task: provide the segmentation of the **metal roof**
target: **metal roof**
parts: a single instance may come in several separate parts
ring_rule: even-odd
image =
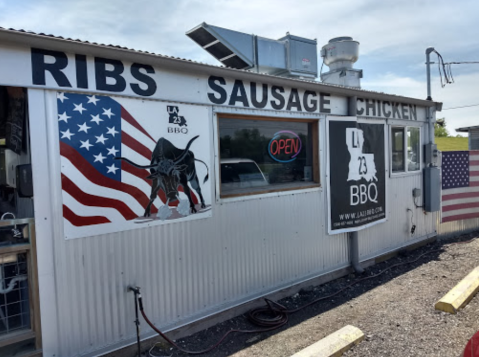
[[[123,58],[135,61],[143,61],[143,63],[155,64],[167,68],[194,72],[214,74],[252,80],[262,80],[274,84],[280,84],[292,86],[300,84],[303,88],[327,92],[344,96],[359,96],[366,99],[384,100],[414,104],[427,107],[436,107],[436,111],[441,111],[442,103],[397,95],[324,83],[306,79],[288,78],[245,70],[236,69],[208,64],[186,59],[158,54],[146,51],[137,50],[117,45],[109,45],[86,41],[78,39],[66,38],[49,34],[0,27],[0,41],[14,42],[18,44],[43,46],[48,49],[69,52],[80,51],[84,54],[110,56],[118,56],[120,51]]]
[[[455,129],[455,131],[460,132],[466,132],[466,133],[470,131],[471,130],[479,129],[479,126],[471,126],[469,127],[464,127]]]

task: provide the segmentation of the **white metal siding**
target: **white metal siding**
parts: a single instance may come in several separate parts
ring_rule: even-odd
[[[471,219],[441,223],[440,221],[440,217],[438,214],[437,222],[438,232],[438,236],[442,237],[442,238],[459,235],[460,234],[469,232],[475,230],[479,229],[479,219]]]
[[[87,353],[132,337],[135,332],[134,324],[133,295],[126,292],[128,284],[141,286],[147,313],[157,325],[167,329],[177,326],[292,284],[348,264],[347,239],[345,235],[330,237],[325,236],[324,212],[322,192],[317,192],[261,199],[252,204],[246,201],[214,206],[214,218],[87,238],[66,241],[61,237],[55,237],[57,264],[56,276],[58,283],[59,318],[62,346],[60,356],[73,356]]]
[[[422,239],[426,239],[430,234],[435,232],[436,213],[423,213],[423,208],[416,208],[412,195],[413,188],[422,188],[422,183],[423,177],[421,172],[404,176],[394,176],[390,178],[387,186],[388,194],[388,219],[385,223],[368,228],[359,232],[360,250],[360,257],[362,261],[388,252],[413,243]],[[412,223],[416,225],[415,233],[411,234]],[[415,203],[422,205],[422,198],[418,198]],[[411,211],[407,211],[408,207]]]

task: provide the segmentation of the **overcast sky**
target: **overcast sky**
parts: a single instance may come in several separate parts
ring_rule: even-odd
[[[443,57],[445,62],[470,61],[479,61],[479,0],[418,0],[414,1],[396,0],[252,0],[61,0],[0,0],[0,27],[20,29],[95,42],[125,46],[131,48],[213,64],[220,64],[184,34],[201,22],[274,39],[284,36],[286,32],[299,36],[318,40],[318,51],[330,38],[347,35],[360,42],[360,57],[354,68],[365,70],[361,85],[365,89],[426,99],[426,78],[425,49],[432,45]],[[432,96],[434,100],[444,102],[443,109],[479,104],[479,64],[464,64],[452,66],[455,83],[441,89],[437,65],[432,68]],[[454,128],[479,124],[479,105],[461,109],[444,110],[438,117],[445,117],[449,131],[455,135]],[[433,55],[433,59],[437,64],[437,57]]]

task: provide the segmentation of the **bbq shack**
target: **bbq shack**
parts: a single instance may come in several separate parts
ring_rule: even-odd
[[[436,236],[440,198],[440,178],[432,127],[440,103],[361,89],[362,71],[353,67],[359,55],[359,43],[349,37],[337,37],[318,50],[317,41],[289,35],[274,41],[201,23],[186,35],[220,61],[218,66],[134,50],[21,31],[0,28],[0,355],[18,347],[48,356],[98,356],[136,344],[135,307],[131,287],[140,287],[146,313],[159,330],[179,334],[188,325],[208,326],[212,316],[222,316],[268,294],[278,294],[361,270],[375,258]],[[141,340],[157,335],[141,320]],[[330,69],[317,77],[320,60]]]

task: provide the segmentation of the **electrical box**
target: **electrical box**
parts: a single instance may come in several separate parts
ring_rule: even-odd
[[[427,165],[436,163],[438,157],[438,153],[437,146],[436,144],[429,143],[424,145],[425,159],[425,164]]]
[[[440,178],[440,169],[437,167],[426,167],[424,170],[424,210],[427,212],[436,212],[440,210],[440,197],[441,193]]]
[[[0,151],[0,185],[16,188],[16,167],[20,162],[20,156],[11,150],[3,148]]]
[[[416,188],[414,189],[413,190],[413,197],[415,198],[420,197],[422,193],[420,188]]]

